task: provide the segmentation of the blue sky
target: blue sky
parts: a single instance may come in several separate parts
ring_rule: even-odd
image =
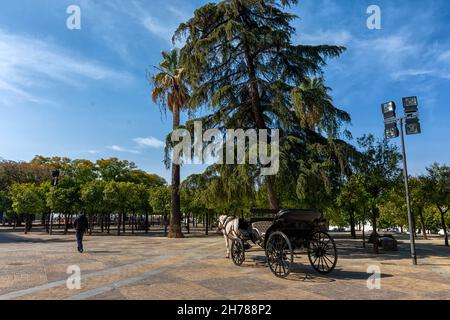
[[[145,70],[159,63],[161,51],[171,49],[171,34],[178,24],[191,16],[196,8],[207,1],[155,0],[148,1],[118,0],[21,0],[0,2],[0,158],[29,161],[36,154],[50,156],[57,155],[78,158],[96,159],[114,156],[136,162],[139,167],[167,178],[171,175],[163,166],[163,142],[171,126],[170,117],[166,118],[150,100],[150,88],[145,77]],[[380,104],[393,99],[401,106],[401,97],[415,95],[419,96],[421,121],[423,134],[407,137],[408,164],[412,174],[422,173],[431,162],[450,163],[450,36],[450,2],[446,0],[423,1],[303,0],[291,10],[300,17],[294,24],[298,31],[293,42],[308,44],[340,44],[349,48],[342,57],[330,61],[325,73],[327,84],[333,88],[332,94],[336,105],[350,112],[353,124],[348,127],[356,138],[365,133],[384,134]],[[373,3],[381,8],[382,30],[370,30],[366,27],[367,7]],[[81,30],[68,30],[66,8],[73,3],[81,7]],[[183,167],[183,177],[191,173],[203,170],[202,166]]]

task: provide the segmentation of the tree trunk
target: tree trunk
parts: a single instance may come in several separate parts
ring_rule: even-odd
[[[190,219],[190,213],[187,213],[186,220],[186,224],[187,232],[189,235],[190,231],[190,227],[189,223]]]
[[[64,229],[65,227],[64,232],[64,234],[67,234],[68,230],[69,220],[69,216],[67,213],[65,216],[65,224]]]
[[[371,215],[372,223],[373,230],[371,236],[378,236],[377,227],[377,209],[376,207],[372,207],[370,211],[371,211]]]
[[[267,176],[266,179],[267,192],[268,192],[269,203],[270,209],[276,209],[276,210],[280,209],[279,199],[277,194],[274,189],[275,179],[275,177],[273,176]]]
[[[168,214],[164,215],[162,222],[163,223],[164,231],[164,236],[167,236],[167,215]],[[161,221],[161,216],[160,218],[160,223]]]
[[[149,229],[149,215],[147,211],[145,214],[145,232],[148,233]]]
[[[29,221],[29,214],[25,214],[25,224],[24,233],[26,234],[28,233],[29,225],[28,227]]]
[[[123,233],[127,232],[126,231],[126,213],[123,213],[122,218],[122,223]]]
[[[184,238],[182,231],[181,224],[180,195],[179,189],[180,185],[180,165],[178,164],[172,163],[172,181],[171,204],[171,215],[170,222],[168,238]],[[179,129],[180,117],[180,109],[176,102],[173,107],[173,130]]]
[[[117,216],[117,235],[120,235],[121,229],[120,231],[121,227],[121,216],[120,212]]]
[[[90,222],[89,223],[89,235],[92,235],[92,232],[94,221],[92,213],[89,217]]]
[[[355,221],[354,210],[351,210],[350,213],[350,221],[351,233],[351,237],[354,239],[356,239]]]
[[[447,229],[445,221],[445,215],[446,211],[443,211],[438,205],[439,212],[440,210],[441,217],[441,221],[442,227],[444,232],[445,246],[449,246],[448,236]]]
[[[365,242],[365,221],[363,221],[362,228],[362,232],[363,248],[364,248],[366,247]]]
[[[264,119],[262,110],[261,101],[258,85],[258,80],[255,69],[253,57],[249,46],[246,39],[241,40],[244,44],[244,52],[248,68],[248,72],[250,83],[250,94],[252,110],[252,114],[258,131],[263,129],[267,129]],[[266,179],[266,184],[269,200],[270,209],[279,209],[279,200],[274,188],[275,181],[273,176],[267,176]]]
[[[425,240],[428,240],[426,232],[426,228],[424,219],[423,214],[422,208],[419,208],[419,216],[421,221],[421,225],[422,229],[423,237]]]

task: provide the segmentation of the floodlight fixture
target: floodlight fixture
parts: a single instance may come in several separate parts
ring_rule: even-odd
[[[56,187],[58,185],[58,181],[60,176],[60,170],[56,169],[57,170],[52,170],[52,181],[51,185]]]
[[[399,130],[396,122],[385,123],[385,134],[387,139],[393,139],[399,137]]]
[[[60,176],[60,172],[57,168],[56,170],[53,170],[52,173],[52,177],[55,178],[59,177]]]
[[[416,96],[411,96],[413,97],[406,97],[402,98],[402,99],[404,110],[406,114],[418,112],[418,100]]]
[[[395,110],[396,112],[396,107],[395,102],[391,101],[389,102],[383,103],[381,106],[383,114],[385,119],[389,119],[395,117],[396,115]]]
[[[406,134],[409,135],[420,134],[421,132],[421,128],[420,123],[418,118],[406,118],[405,124],[406,130]]]

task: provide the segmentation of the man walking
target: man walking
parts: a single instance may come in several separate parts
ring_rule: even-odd
[[[85,214],[81,213],[74,221],[74,226],[76,231],[76,235],[78,247],[78,250],[81,254],[83,251],[83,242],[82,244],[84,234],[88,228],[89,227],[88,220]]]

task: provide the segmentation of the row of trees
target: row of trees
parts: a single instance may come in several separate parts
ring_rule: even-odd
[[[372,226],[381,228],[400,227],[401,231],[408,225],[408,221],[403,176],[394,179],[376,194],[371,192],[370,186],[372,177],[357,172],[349,178],[343,185],[336,199],[336,206],[339,210],[338,214],[330,214],[337,225],[350,225],[352,237],[356,237],[355,228],[356,224],[364,224],[369,217],[372,221]],[[445,246],[449,245],[447,233],[450,219],[446,214],[450,206],[450,167],[436,163],[427,168],[427,174],[409,178],[410,199],[412,208],[414,232],[420,231],[424,239],[427,239],[427,233],[435,232],[441,228],[444,232]]]
[[[131,173],[134,166],[116,159],[100,160],[106,172],[111,173],[113,168],[128,167],[120,174],[102,176],[97,170],[96,165],[85,161],[54,158],[43,161],[41,156],[28,163],[0,162],[0,182],[4,187],[0,192],[0,211],[16,214],[19,219],[33,215],[41,215],[49,227],[51,223],[51,211],[64,216],[66,231],[71,216],[81,212],[87,213],[92,223],[97,222],[101,229],[109,231],[112,219],[117,226],[117,234],[124,230],[127,219],[133,231],[140,227],[148,230],[149,214],[168,217],[171,209],[171,189],[165,185],[164,180],[154,175],[150,175],[139,183],[128,181],[113,181],[112,177],[145,177],[145,173]],[[350,225],[352,235],[356,237],[356,226],[371,220],[373,226],[383,228],[394,226],[407,227],[407,219],[403,181],[398,165],[399,155],[396,148],[367,136],[358,140],[360,157],[353,163],[351,173],[331,188],[319,180],[308,180],[309,191],[303,190],[301,179],[295,187],[287,181],[278,189],[283,196],[281,202],[283,207],[314,207],[324,212],[332,224],[340,226]],[[268,207],[269,199],[266,189],[259,186],[257,171],[249,165],[237,166],[212,165],[203,173],[189,176],[181,185],[181,211],[186,216],[213,217],[223,213],[239,216],[248,215],[252,207]],[[449,223],[446,213],[449,207],[450,191],[450,167],[443,165],[434,164],[427,169],[427,176],[410,177],[410,191],[416,227],[426,239],[426,233],[441,228],[445,230]],[[50,185],[50,169],[54,166],[62,168],[61,161],[65,169],[57,187]],[[76,168],[82,162],[82,169]],[[17,179],[24,182],[10,182]],[[444,242],[448,244],[447,234]],[[90,167],[93,173],[85,168]],[[110,169],[106,163],[112,164]]]
[[[167,217],[170,200],[166,195],[170,192],[164,179],[156,175],[137,170],[135,164],[127,161],[122,161],[116,158],[98,160],[94,163],[88,160],[74,160],[59,157],[49,158],[38,156],[28,163],[22,162],[0,161],[0,213],[8,212],[10,222],[15,215],[16,222],[29,221],[32,216],[41,216],[43,221],[51,226],[53,221],[51,213],[56,213],[64,218],[67,230],[71,216],[84,212],[88,214],[91,220],[100,222],[101,228],[109,230],[112,216],[118,226],[117,231],[120,235],[120,227],[124,229],[127,215],[133,230],[139,221],[148,230],[149,223],[148,218],[150,214]],[[51,184],[51,171],[55,169],[60,169],[62,174],[56,187]]]

